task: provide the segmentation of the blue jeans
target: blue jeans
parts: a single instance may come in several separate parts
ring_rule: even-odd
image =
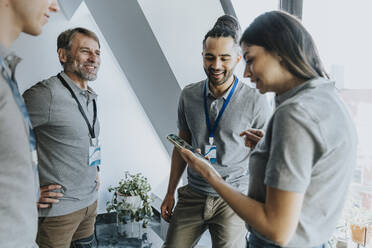
[[[268,241],[263,240],[255,235],[256,234],[250,233],[249,238],[248,237],[249,241],[247,243],[247,248],[281,248],[281,246],[276,245],[266,242]],[[325,244],[319,246],[313,247],[311,248],[325,248],[329,247]]]
[[[70,248],[96,248],[97,246],[97,242],[95,238],[95,236],[94,234],[89,237],[77,240],[71,242],[71,244]]]

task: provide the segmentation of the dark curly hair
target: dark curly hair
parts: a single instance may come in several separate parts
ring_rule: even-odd
[[[232,37],[236,45],[239,45],[239,41],[241,34],[241,28],[239,23],[237,19],[234,17],[230,15],[224,15],[220,17],[219,17],[216,22],[212,29],[205,35],[203,42],[203,48],[205,48],[205,44],[208,37],[216,38],[219,37]]]

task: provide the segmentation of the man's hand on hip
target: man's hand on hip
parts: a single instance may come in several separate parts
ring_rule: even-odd
[[[64,196],[63,195],[62,193],[54,192],[53,191],[61,188],[61,186],[56,184],[50,184],[52,185],[48,185],[40,187],[40,198],[37,204],[37,207],[40,208],[48,208],[54,203],[58,203],[59,201],[58,199]]]

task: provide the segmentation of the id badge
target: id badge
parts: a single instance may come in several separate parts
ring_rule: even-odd
[[[100,166],[101,164],[101,149],[98,143],[98,140],[96,139],[91,139],[91,143],[89,149],[89,166]]]
[[[216,145],[205,145],[205,152],[204,156],[209,158],[210,162],[213,164],[217,163],[216,162],[217,152]]]
[[[38,159],[37,150],[36,149],[31,152],[32,160],[32,164],[35,166],[39,165],[38,164]]]

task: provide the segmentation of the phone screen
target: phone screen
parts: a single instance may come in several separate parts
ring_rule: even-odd
[[[178,147],[181,148],[185,148],[192,151],[193,153],[195,150],[195,149],[185,141],[176,135],[172,134],[171,134],[167,136],[167,139],[172,143]]]
[[[210,163],[204,156],[197,152],[196,151],[194,147],[193,147],[181,138],[174,134],[171,134],[167,136],[167,139],[176,146],[180,148],[184,148],[189,150],[193,152],[195,156],[196,156],[200,159],[206,164],[210,167],[219,175],[220,175],[218,172]]]

